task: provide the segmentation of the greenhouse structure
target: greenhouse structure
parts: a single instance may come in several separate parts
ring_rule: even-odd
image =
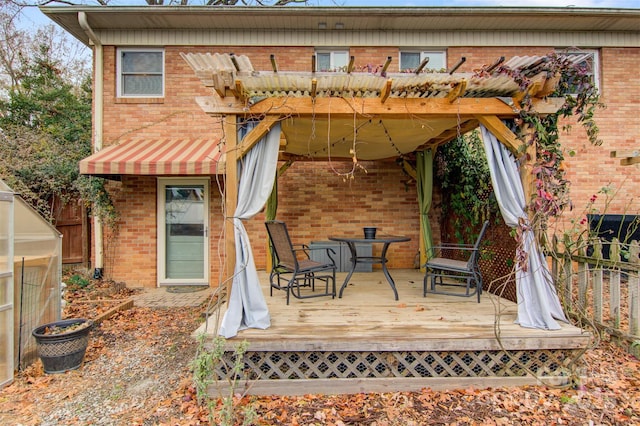
[[[37,357],[35,341],[30,332],[39,325],[59,320],[61,316],[61,272],[62,268],[61,245],[61,234],[49,222],[44,219],[17,194],[0,179],[0,387],[13,381],[15,371],[35,361]]]

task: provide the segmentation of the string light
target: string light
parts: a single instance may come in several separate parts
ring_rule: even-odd
[[[385,125],[381,119],[379,122],[379,123],[382,127],[391,145],[395,150],[397,154],[401,157],[404,155],[398,148],[393,141]]]

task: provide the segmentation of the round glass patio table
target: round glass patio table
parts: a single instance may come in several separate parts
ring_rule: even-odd
[[[351,268],[346,277],[339,291],[339,298],[341,298],[343,292],[355,270],[358,263],[375,264],[381,264],[383,272],[394,293],[395,299],[398,300],[398,293],[393,280],[386,266],[387,260],[386,254],[390,244],[397,242],[403,242],[410,241],[410,238],[405,236],[376,236],[376,238],[349,237],[347,236],[330,236],[329,240],[346,243],[350,250],[351,254]],[[383,244],[380,256],[358,256],[357,251],[356,244]]]

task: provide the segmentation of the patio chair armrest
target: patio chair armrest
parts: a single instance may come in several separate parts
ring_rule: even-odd
[[[444,245],[435,246],[432,248],[447,249],[448,249],[471,250],[475,248],[474,245],[466,244],[442,244]]]
[[[331,254],[335,255],[336,253],[334,249],[329,247],[311,247],[305,244],[298,244],[300,245],[295,245],[293,250],[295,253],[302,252],[309,258],[311,257],[310,254],[311,251],[326,250],[327,255],[333,264],[335,265],[335,260]]]
[[[305,244],[299,244],[297,245],[293,245],[293,251],[297,252],[302,251],[307,252],[317,250],[324,250],[326,249],[323,247],[310,247],[309,245]],[[334,252],[332,248],[326,248],[327,250],[331,250],[335,255],[335,250]]]
[[[333,265],[336,265],[334,257],[331,254],[336,255],[336,253],[334,249],[330,247],[311,247],[313,248],[309,248],[309,250],[326,250],[327,254]]]
[[[443,251],[447,250],[454,251],[472,252],[478,250],[474,246],[466,245],[441,245],[437,246],[433,246],[427,251],[428,257],[437,257],[437,255]]]
[[[305,244],[292,244],[293,252],[297,254],[297,253],[302,252],[308,258],[310,258],[310,253],[309,255],[310,250],[311,250],[309,246]]]

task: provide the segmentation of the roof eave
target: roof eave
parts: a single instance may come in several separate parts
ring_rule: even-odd
[[[295,23],[296,28],[286,27],[290,30],[316,30],[320,19],[340,19],[346,28],[357,28],[363,17],[372,19],[367,30],[405,30],[403,23],[413,20],[413,30],[433,30],[433,19],[437,19],[439,27],[435,30],[447,30],[474,29],[475,22],[482,31],[482,22],[489,18],[505,18],[501,29],[522,30],[522,19],[526,20],[527,29],[545,31],[557,28],[557,21],[567,20],[574,26],[582,19],[584,31],[594,31],[593,19],[606,20],[607,30],[614,31],[632,28],[640,28],[640,9],[591,8],[471,7],[254,7],[162,6],[41,6],[40,11],[86,45],[90,44],[79,22],[78,13],[84,13],[90,26],[96,31],[120,29],[124,30],[201,29],[221,26],[225,28],[242,28],[243,19],[260,18],[261,29],[281,30],[283,26],[282,18]],[[431,20],[422,24],[414,21],[421,16],[427,17]],[[141,20],[142,15],[146,18],[155,17],[159,19]]]

